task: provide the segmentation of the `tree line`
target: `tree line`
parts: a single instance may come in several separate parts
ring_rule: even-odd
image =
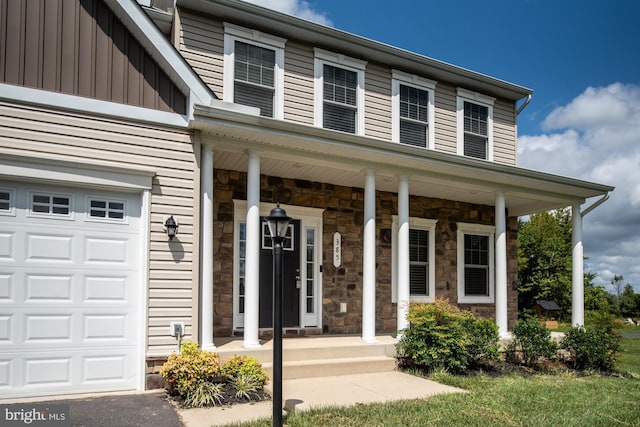
[[[572,228],[571,213],[569,209],[560,209],[555,211],[533,214],[527,220],[519,219],[518,252],[518,306],[521,313],[531,310],[538,300],[554,301],[562,308],[561,319],[566,320],[571,318],[572,264]],[[597,273],[589,271],[584,274],[585,296],[585,310],[611,314],[619,317],[640,319],[640,294],[636,293],[630,283],[624,284],[624,276],[615,274],[611,282],[613,293],[602,287],[594,284]]]

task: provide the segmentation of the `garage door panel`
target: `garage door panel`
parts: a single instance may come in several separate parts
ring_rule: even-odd
[[[69,356],[63,356],[61,357],[26,357],[24,360],[24,384],[26,387],[31,386],[38,386],[42,385],[62,387],[67,387],[72,385],[71,371],[72,367],[72,358]]]
[[[141,314],[144,308],[142,274],[141,198],[139,194],[105,192],[23,183],[0,183],[0,187],[14,188],[17,203],[12,214],[0,216],[0,394],[9,397],[20,397],[98,391],[137,389],[143,373],[141,360],[143,340]],[[55,209],[46,212],[46,200],[54,204],[56,193],[69,198],[69,209],[58,215]],[[33,195],[43,195],[36,208],[43,211],[29,212],[34,205]]]
[[[104,264],[102,263],[129,265],[128,264],[130,256],[129,243],[128,239],[119,239],[111,238],[111,239],[91,237],[86,237],[86,262],[90,264]]]
[[[15,240],[13,236],[15,233],[0,232],[0,261],[9,261],[13,260],[15,251],[14,244]],[[6,218],[2,217],[3,221]]]
[[[61,302],[67,301],[71,304],[73,296],[72,294],[73,288],[73,275],[69,274],[54,275],[32,274],[26,274],[25,302],[48,302],[52,301]]]
[[[47,234],[27,233],[26,244],[27,261],[42,261],[65,262],[69,263],[73,261],[73,235],[55,234]]]
[[[0,274],[0,308],[2,305],[14,302],[15,289],[14,288],[15,285],[14,274],[9,274],[4,272]]]

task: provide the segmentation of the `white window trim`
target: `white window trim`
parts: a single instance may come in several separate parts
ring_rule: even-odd
[[[27,192],[28,200],[27,198],[28,206],[26,217],[31,218],[44,218],[62,220],[74,220],[75,216],[74,198],[72,194],[47,191],[31,190]],[[68,214],[56,214],[51,212],[43,213],[33,211],[33,195],[44,196],[51,197],[51,204],[54,197],[67,198],[69,201],[68,207],[69,211]]]
[[[9,210],[0,210],[0,216],[16,216],[16,193],[14,188],[0,187],[0,192],[5,192],[9,194]]]
[[[466,101],[483,106],[487,107],[488,111],[487,136],[487,161],[493,161],[494,157],[493,153],[494,149],[493,134],[493,107],[495,100],[495,98],[461,88],[457,88],[457,154],[463,156],[464,154],[464,102]]]
[[[429,296],[424,296],[410,295],[410,302],[431,303],[435,300],[435,236],[437,220],[423,218],[409,217],[409,228],[424,230],[429,232],[429,262],[428,266]],[[397,303],[398,299],[398,230],[398,215],[392,215],[392,303]]]
[[[365,111],[365,71],[367,62],[340,54],[335,53],[315,48],[314,67],[314,126],[323,128],[323,108],[324,104],[323,93],[323,65],[327,64],[332,66],[349,70],[357,73],[356,130],[355,135],[364,135]]]
[[[89,222],[110,223],[127,224],[129,223],[129,219],[127,201],[123,199],[117,199],[94,195],[90,194],[86,196],[86,207],[85,220]],[[99,217],[91,216],[91,201],[103,201],[107,203],[107,207],[110,202],[123,203],[123,219],[111,218],[107,216],[103,218]],[[108,207],[105,212],[108,214]]]
[[[286,39],[266,34],[259,31],[242,27],[224,22],[224,28],[225,32],[224,37],[223,101],[233,103],[234,97],[234,67],[235,41],[240,41],[249,44],[269,49],[275,50],[274,91],[274,118],[280,120],[284,119],[284,60]]]
[[[437,82],[433,80],[428,79],[396,70],[392,70],[392,141],[400,144],[400,84],[410,86],[422,90],[427,91],[429,96],[428,107],[428,120],[427,149],[435,149],[435,128],[434,123],[435,117],[434,104],[435,90]]]
[[[458,303],[467,304],[480,304],[495,303],[495,227],[486,225],[463,223],[457,223],[457,285]],[[489,257],[488,261],[489,275],[489,296],[465,296],[465,291],[464,270],[465,272],[464,235],[469,234],[487,236],[489,241]]]

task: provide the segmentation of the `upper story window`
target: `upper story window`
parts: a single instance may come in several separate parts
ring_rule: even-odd
[[[410,298],[411,302],[433,302],[435,294],[435,231],[437,220],[418,218],[409,218],[409,278]],[[398,231],[397,216],[394,215],[392,221],[393,234],[392,241],[392,302],[397,302],[398,252],[398,241],[397,237]]]
[[[458,223],[457,249],[458,303],[493,303],[494,299],[494,226]]]
[[[392,102],[393,106],[392,135],[393,141],[420,147],[434,149],[434,94],[436,82],[398,71],[394,69],[392,84]]]
[[[315,117],[314,122],[316,126],[360,135],[364,135],[364,72],[367,62],[321,50],[316,48],[315,53]]]
[[[284,115],[284,48],[286,40],[234,25],[225,23],[224,53],[224,80],[223,99],[226,101],[259,108],[261,116],[283,119]]]
[[[458,133],[457,150],[458,154],[471,157],[493,161],[493,105],[495,98],[490,97],[458,88],[457,108],[458,122]]]

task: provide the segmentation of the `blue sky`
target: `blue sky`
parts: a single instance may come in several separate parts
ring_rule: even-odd
[[[636,23],[640,15],[640,0],[614,0],[607,2],[588,0],[489,0],[482,2],[467,0],[448,1],[408,0],[393,2],[378,0],[248,0],[254,3],[331,26],[355,34],[533,89],[533,100],[519,116],[518,165],[523,167],[615,186],[616,190],[608,201],[584,218],[585,270],[597,273],[596,283],[613,292],[610,282],[614,274],[620,275],[640,293],[640,26]]]

